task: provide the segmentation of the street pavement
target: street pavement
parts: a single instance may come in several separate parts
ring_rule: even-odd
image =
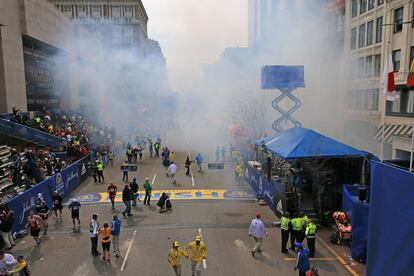
[[[178,153],[176,159],[179,169],[177,173],[177,184],[173,185],[166,175],[160,159],[150,158],[144,154],[144,160],[138,164],[138,171],[129,174],[129,178],[136,177],[141,189],[143,181],[146,177],[154,181],[153,189],[162,191],[167,190],[178,195],[177,199],[172,200],[173,208],[171,212],[159,214],[155,199],[150,206],[143,206],[141,201],[132,211],[134,215],[126,219],[122,217],[123,203],[118,199],[113,212],[104,194],[110,181],[114,181],[121,192],[123,188],[120,166],[125,156],[117,157],[114,166],[105,168],[105,184],[94,183],[92,177],[85,181],[72,195],[82,200],[81,217],[81,233],[73,233],[69,210],[65,208],[63,222],[56,223],[53,214],[49,219],[49,234],[43,237],[41,245],[37,247],[30,235],[18,240],[11,253],[15,255],[25,255],[29,260],[33,275],[155,275],[175,275],[167,260],[167,255],[173,241],[178,240],[182,247],[200,233],[208,249],[208,254],[202,275],[247,275],[298,275],[294,270],[296,253],[290,252],[288,256],[280,253],[280,229],[270,226],[277,219],[268,207],[258,205],[248,184],[243,182],[242,187],[235,182],[231,164],[226,161],[224,170],[208,170],[204,165],[204,173],[200,173],[192,166],[193,177],[185,176],[184,162],[186,153]],[[111,257],[111,264],[106,263],[99,257],[94,257],[90,254],[89,223],[92,213],[98,213],[98,220],[102,226],[104,221],[110,222],[113,214],[118,214],[122,222],[120,241],[121,258]],[[321,275],[351,275],[326,247],[317,243],[316,259],[311,261],[311,266],[318,266]],[[253,241],[248,235],[249,223],[256,213],[260,211],[263,220],[268,227],[269,236],[263,240],[263,251],[254,258],[250,254]],[[183,260],[182,275],[191,275],[189,260]],[[175,190],[185,190],[182,194]],[[100,241],[98,248],[101,252]],[[129,248],[129,255],[125,260]]]

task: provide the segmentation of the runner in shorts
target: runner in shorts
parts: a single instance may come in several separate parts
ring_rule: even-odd
[[[71,211],[71,215],[73,223],[73,230],[76,231],[76,224],[75,220],[79,221],[78,222],[78,230],[80,230],[80,226],[79,211],[81,207],[81,205],[76,199],[72,199],[72,201],[69,205],[68,207]]]
[[[112,210],[116,209],[115,208],[114,206],[115,200],[117,193],[117,186],[112,182],[111,181],[107,189],[107,192],[112,205]]]
[[[62,219],[62,215],[63,203],[62,205],[63,200],[61,196],[59,195],[57,191],[55,191],[53,195],[53,208],[55,213],[56,219],[57,220]],[[59,210],[59,214],[58,216],[58,212]]]
[[[43,226],[44,228],[44,233],[42,234],[46,235],[47,233],[48,224],[47,221],[50,210],[49,207],[47,207],[45,202],[44,201],[40,202],[40,207],[36,207],[36,213],[41,217]]]
[[[109,262],[110,264],[110,247],[111,239],[110,241],[111,230],[110,230],[108,222],[105,222],[101,231],[102,239],[101,244],[102,242],[103,257],[102,255],[103,260]]]
[[[31,210],[29,211],[29,215],[27,218],[26,228],[29,228],[30,230],[30,234],[36,242],[38,244],[40,244],[39,233],[40,235],[40,228],[42,223],[42,219],[40,216],[33,214],[35,213]]]

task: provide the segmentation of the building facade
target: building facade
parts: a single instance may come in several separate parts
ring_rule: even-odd
[[[347,73],[344,90],[345,96],[345,135],[348,142],[360,148],[365,149],[387,159],[409,159],[410,137],[413,131],[414,111],[414,89],[407,88],[406,81],[410,65],[414,57],[414,2],[407,0],[348,0],[346,7],[344,55],[347,62]],[[390,54],[393,60],[398,99],[393,102],[384,100],[384,96],[380,83],[384,65]],[[384,151],[382,152],[382,139],[384,135]]]

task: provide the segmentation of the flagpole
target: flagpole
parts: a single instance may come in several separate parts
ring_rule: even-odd
[[[411,137],[411,142],[410,159],[410,169],[409,169],[411,173],[413,170],[413,161],[414,155],[413,157],[414,153],[413,155],[414,147],[414,119],[413,121],[413,125]]]
[[[387,87],[384,87],[383,100],[384,98],[383,102],[382,123],[381,121],[382,127],[382,131],[381,136],[382,134],[381,141],[381,150],[380,157],[382,163],[384,159],[384,147],[385,129],[385,115],[386,111],[387,97],[386,95],[387,91]],[[388,72],[388,66],[389,66],[388,62],[389,56],[389,51],[390,43],[388,40],[387,47],[387,52],[385,65],[384,70],[387,70]],[[385,76],[385,74],[383,74],[383,79]]]

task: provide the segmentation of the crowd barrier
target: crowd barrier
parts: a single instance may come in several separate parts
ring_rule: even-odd
[[[2,133],[9,136],[13,136],[20,139],[33,142],[34,143],[42,145],[47,147],[58,148],[65,145],[66,141],[63,139],[45,132],[23,125],[9,121],[4,119],[0,119],[0,133]]]
[[[250,166],[245,161],[245,176],[246,180],[250,185],[257,195],[258,197],[262,198],[275,213],[280,217],[285,209],[286,211],[285,190],[281,183],[277,181],[273,181],[271,184],[265,177],[261,176],[259,172],[254,168]]]
[[[15,220],[12,231],[13,234],[20,233],[25,229],[26,221],[29,210],[34,210],[36,203],[37,196],[40,192],[46,202],[47,206],[51,207],[53,206],[52,197],[54,191],[56,191],[64,198],[70,195],[70,194],[75,188],[79,186],[83,179],[87,178],[90,170],[90,154],[67,167],[59,173],[55,174],[49,178],[39,183],[35,186],[16,196],[6,203],[6,208],[15,212]]]

